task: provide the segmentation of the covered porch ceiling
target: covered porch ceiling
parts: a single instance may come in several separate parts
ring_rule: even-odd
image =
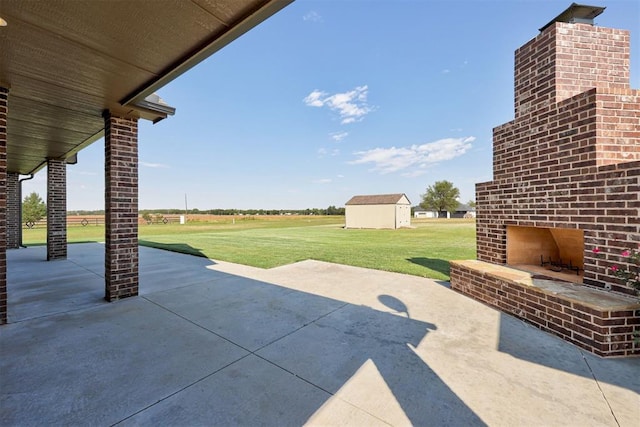
[[[49,158],[66,159],[103,136],[104,126],[102,115],[105,110],[156,121],[174,113],[174,109],[152,94],[160,88],[289,4],[294,0],[137,0],[133,1],[57,0],[36,1],[14,0],[0,0],[0,18],[6,22],[6,26],[0,26],[0,85],[9,89],[9,103],[7,125],[7,171],[25,174],[33,173],[43,167]]]

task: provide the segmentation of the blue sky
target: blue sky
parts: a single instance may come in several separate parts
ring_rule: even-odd
[[[159,91],[159,96],[177,109],[176,115],[154,125],[141,120],[139,134],[140,185],[139,208],[183,208],[186,193],[190,209],[234,208],[293,209],[339,207],[355,194],[406,193],[413,204],[418,204],[427,187],[440,180],[451,180],[460,190],[462,203],[474,199],[474,183],[492,180],[491,128],[513,119],[513,51],[536,36],[540,28],[572,3],[555,0],[508,1],[298,0]],[[100,140],[78,154],[79,164],[68,166],[68,210],[104,208],[104,141]],[[630,0],[590,2],[608,8],[596,21],[597,25],[632,30],[631,87],[640,88],[640,2]],[[34,191],[46,197],[46,170],[24,184],[24,195]]]

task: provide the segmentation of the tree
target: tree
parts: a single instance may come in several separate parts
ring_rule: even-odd
[[[445,180],[443,181],[437,181],[434,185],[427,188],[426,193],[422,195],[422,201],[420,206],[425,209],[433,209],[439,212],[444,211],[454,212],[459,205],[457,198],[459,197],[459,190],[450,182]]]
[[[472,207],[476,207],[476,202],[472,199],[470,199],[467,203],[468,206]]]
[[[142,216],[143,220],[144,220],[148,223],[146,224],[151,224],[153,219],[151,213],[147,212],[144,212]]]
[[[338,208],[332,205],[326,209],[326,215],[344,215],[345,213],[345,209],[343,208]]]
[[[25,223],[32,222],[36,222],[40,220],[46,216],[47,212],[46,205],[40,196],[36,192],[32,192],[32,193],[25,197],[22,207],[22,219]]]

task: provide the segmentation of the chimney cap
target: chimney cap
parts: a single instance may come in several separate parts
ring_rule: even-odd
[[[568,8],[540,29],[541,32],[556,22],[577,23],[585,23],[593,25],[593,19],[598,16],[604,11],[606,7],[582,5],[583,4],[572,3]]]

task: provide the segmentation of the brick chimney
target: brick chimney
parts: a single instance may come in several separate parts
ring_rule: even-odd
[[[539,107],[557,103],[593,88],[624,89],[629,88],[629,42],[630,36],[629,31],[595,26],[591,20],[602,12],[604,8],[574,5],[568,9],[541,29],[540,35],[515,51],[515,112],[517,118]],[[579,16],[589,16],[588,20]]]

